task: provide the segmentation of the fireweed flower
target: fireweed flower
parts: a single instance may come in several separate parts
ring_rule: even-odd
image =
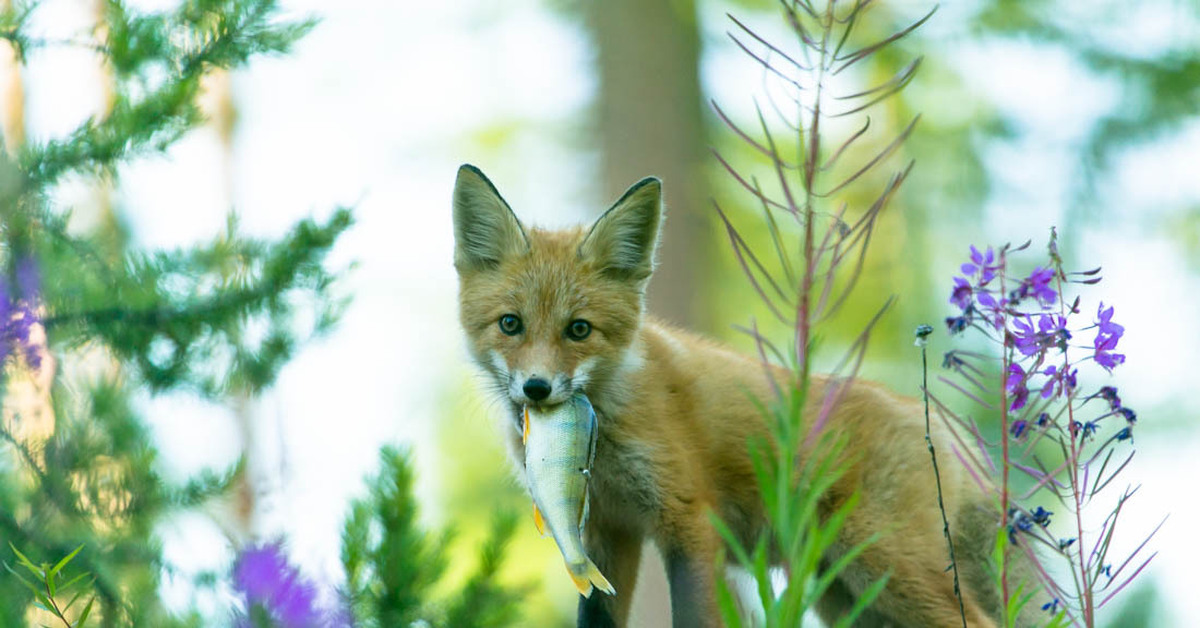
[[[970,262],[961,265],[961,276],[954,277],[950,300],[961,312],[945,320],[952,334],[974,327],[999,347],[1003,367],[990,387],[985,382],[994,377],[949,351],[942,366],[959,372],[983,392],[1005,397],[1007,402],[1000,408],[1007,433],[1002,432],[1003,464],[976,470],[980,476],[995,473],[999,476],[991,488],[1000,503],[1010,504],[1002,523],[1011,543],[1017,543],[1024,532],[1054,548],[1056,542],[1061,556],[1075,555],[1069,566],[1073,579],[1053,582],[1058,587],[1045,589],[1059,594],[1041,607],[1055,616],[1077,603],[1083,625],[1094,626],[1093,610],[1103,605],[1113,596],[1097,597],[1106,585],[1099,585],[1086,574],[1110,574],[1106,540],[1090,553],[1075,554],[1076,541],[1091,548],[1093,539],[1047,537],[1053,513],[1042,506],[1027,508],[1014,502],[1009,476],[1012,468],[1021,470],[1043,481],[1025,499],[1049,493],[1069,504],[1072,495],[1076,506],[1088,502],[1097,489],[1108,485],[1125,465],[1108,465],[1114,447],[1123,440],[1132,443],[1137,413],[1124,406],[1115,386],[1104,386],[1091,395],[1077,397],[1079,369],[1090,359],[1109,372],[1126,360],[1117,350],[1126,328],[1114,322],[1114,308],[1101,302],[1090,325],[1078,307],[1079,299],[1058,291],[1059,286],[1096,284],[1098,270],[1066,274],[1051,235],[1049,262],[1017,281],[1004,262],[1023,247],[981,251],[972,245]],[[1031,432],[1061,446],[1063,468],[1075,468],[1052,487],[1043,462],[1030,446],[1010,446],[1008,440],[1029,441]],[[978,426],[959,420],[980,444],[989,441]],[[1067,512],[1083,530],[1079,509],[1067,506]],[[1091,345],[1073,338],[1095,329]],[[990,402],[960,388],[968,396],[991,409]],[[1028,409],[1031,390],[1038,392],[1041,400]],[[1124,425],[1104,420],[1123,416]],[[1086,403],[1097,398],[1104,401],[1085,408]],[[1001,291],[1000,282],[1015,288]],[[1125,560],[1133,560],[1140,548]],[[1128,579],[1141,572],[1140,566]],[[1119,515],[1120,507],[1109,516]],[[1074,581],[1074,592],[1067,585]]]
[[[985,253],[981,253],[974,245],[970,245],[970,263],[963,264],[960,269],[964,275],[973,276],[979,273],[980,277],[979,282],[980,286],[985,285],[991,281],[995,276],[995,272],[999,267],[995,262],[995,256],[992,248],[988,247]]]
[[[1105,386],[1101,388],[1090,398],[1099,397],[1109,402],[1111,409],[1116,410],[1121,407],[1121,400],[1118,394],[1117,388],[1112,386]]]
[[[947,317],[946,320],[947,327],[952,335],[959,333],[966,329],[970,322],[968,316],[960,316],[958,317]]]
[[[1038,506],[1031,514],[1032,520],[1039,525],[1046,528],[1050,522],[1050,516],[1054,513],[1045,509],[1041,506]]]
[[[1025,384],[1026,374],[1024,370],[1019,364],[1014,363],[1009,365],[1009,373],[1006,383],[1006,389],[1013,397],[1010,410],[1015,411],[1025,406],[1028,397],[1029,391]]]
[[[246,601],[248,606],[258,606],[269,612],[272,618],[285,628],[309,627],[321,625],[322,617],[315,605],[316,590],[314,585],[303,578],[298,569],[289,564],[280,542],[245,548],[238,557],[233,572],[234,586]]]
[[[17,290],[13,292],[4,277],[0,277],[0,363],[6,361],[9,356],[19,353],[30,368],[36,370],[41,366],[41,351],[30,339],[32,327],[40,321],[35,306],[39,299],[39,284],[36,266],[32,260],[27,258],[18,262],[16,272]]]
[[[1040,303],[1047,306],[1056,303],[1057,292],[1048,287],[1050,283],[1054,278],[1054,271],[1048,268],[1037,267],[1025,281],[1028,284],[1031,295]]]
[[[1110,322],[1115,308],[1111,307],[1105,309],[1102,301],[1098,308],[1097,333],[1093,343],[1094,351],[1093,357],[1096,362],[1110,372],[1113,368],[1125,362],[1125,355],[1112,353],[1124,332],[1123,326]]]
[[[964,365],[964,361],[959,357],[958,357],[954,351],[950,351],[945,353],[943,358],[942,367],[946,369],[958,368]]]
[[[950,298],[950,303],[955,305],[965,312],[970,307],[972,299],[972,288],[970,284],[966,279],[959,277],[955,277],[954,280],[955,285]]]
[[[1015,319],[1012,321],[1013,329],[1012,334],[1014,345],[1021,354],[1028,357],[1036,354],[1039,350],[1040,345],[1039,336],[1033,325],[1032,320],[1028,315],[1023,319]]]

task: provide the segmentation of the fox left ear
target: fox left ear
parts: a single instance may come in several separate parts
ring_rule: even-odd
[[[630,281],[639,281],[648,278],[653,270],[662,216],[661,181],[654,177],[647,177],[631,186],[612,207],[596,221],[579,249],[580,256],[598,263],[604,272],[615,278]]]
[[[453,194],[453,217],[455,237],[455,266],[460,271],[497,267],[506,257],[521,254],[529,248],[528,239],[518,219],[491,182],[479,169],[465,163],[458,171]]]

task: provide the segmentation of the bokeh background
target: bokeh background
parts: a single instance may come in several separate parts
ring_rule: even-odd
[[[746,148],[715,118],[710,100],[747,123],[770,89],[761,69],[727,38],[731,12],[774,41],[787,42],[785,26],[769,2],[700,0],[287,1],[295,15],[320,15],[321,23],[293,52],[210,80],[203,105],[211,121],[166,154],[138,160],[112,182],[77,177],[58,186],[53,197],[82,221],[116,220],[143,247],[169,248],[209,239],[222,230],[232,209],[247,233],[277,237],[298,219],[352,204],[358,222],[334,250],[334,265],[354,265],[339,289],[353,299],[335,332],[305,348],[264,395],[218,406],[181,394],[140,397],[168,473],[181,478],[247,457],[254,501],[242,519],[220,506],[170,519],[160,528],[167,559],[177,570],[161,593],[172,603],[223,618],[229,591],[194,587],[187,574],[229,570],[231,529],[248,538],[286,537],[291,558],[324,587],[340,583],[339,536],[349,501],[362,493],[383,444],[406,443],[415,454],[424,519],[431,525],[453,524],[466,541],[482,539],[493,511],[529,507],[509,473],[491,403],[476,387],[458,327],[449,198],[456,167],[466,161],[485,170],[525,222],[554,227],[593,219],[630,183],[651,173],[664,179],[668,210],[661,268],[651,286],[650,307],[655,314],[749,349],[749,341],[731,328],[764,314],[733,259],[709,199],[717,199],[737,217],[755,209],[709,154],[713,146],[738,163],[754,164]],[[1125,601],[1140,608],[1109,611],[1112,626],[1135,615],[1154,625],[1185,625],[1200,614],[1194,587],[1200,544],[1198,397],[1200,294],[1200,6],[1186,0],[1025,2],[983,0],[948,3],[859,79],[882,76],[923,54],[921,72],[902,94],[873,110],[870,142],[880,148],[918,112],[923,116],[899,160],[915,159],[916,167],[876,232],[863,281],[850,305],[822,335],[833,357],[889,295],[899,298],[872,339],[864,374],[914,394],[920,378],[911,330],[949,315],[949,283],[970,246],[1032,240],[1038,252],[1055,226],[1068,267],[1105,269],[1093,296],[1115,306],[1128,361],[1112,379],[1140,418],[1136,457],[1123,479],[1143,486],[1124,523],[1133,543],[1170,514],[1152,546],[1160,553]],[[5,134],[47,139],[66,132],[104,108],[107,75],[88,51],[67,47],[36,50],[20,70],[8,59],[1,82]],[[574,593],[551,541],[538,538],[532,525],[521,525],[505,578],[536,584],[526,608],[529,625],[567,625],[574,612]],[[46,0],[33,19],[48,38],[72,39],[90,32],[98,9],[92,0]],[[929,2],[878,1],[864,32],[885,34],[925,14]],[[640,625],[661,625],[667,618],[661,567],[649,564],[637,608]],[[950,346],[939,326],[933,353]],[[145,0],[128,4],[149,9],[173,3]]]

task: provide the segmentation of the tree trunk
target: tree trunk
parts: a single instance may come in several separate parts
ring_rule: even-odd
[[[699,286],[706,267],[708,191],[702,176],[702,165],[708,154],[704,133],[702,97],[699,80],[699,29],[693,0],[605,0],[586,3],[587,25],[594,42],[600,86],[597,108],[597,130],[602,149],[602,192],[613,201],[628,186],[644,176],[653,175],[663,179],[667,218],[659,251],[659,265],[649,286],[649,311],[674,323],[703,328],[706,322],[696,306],[705,302]]]

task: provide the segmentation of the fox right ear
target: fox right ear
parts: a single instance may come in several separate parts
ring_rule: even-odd
[[[522,253],[528,249],[528,239],[518,219],[493,185],[479,169],[469,164],[464,164],[459,168],[453,194],[453,217],[455,236],[455,248],[454,265],[459,271],[495,267],[506,257]]]

